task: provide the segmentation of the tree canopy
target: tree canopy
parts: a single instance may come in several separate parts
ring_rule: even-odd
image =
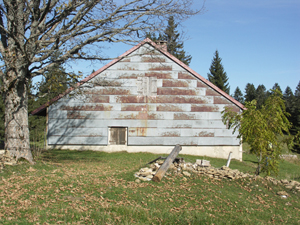
[[[234,92],[233,98],[243,104],[244,104],[244,98],[242,93],[239,87],[237,87]]]
[[[256,106],[257,102],[254,100],[250,102],[246,102],[245,106],[247,109],[241,114],[234,112],[229,108],[227,108],[222,112],[223,116],[223,122],[229,125],[229,128],[233,128],[235,133],[237,129],[243,142],[247,142],[250,146],[252,152],[258,157],[258,165],[256,173],[265,172],[269,176],[271,173],[278,174],[279,156],[283,147],[286,142],[285,134],[289,132],[291,125],[287,117],[289,115],[286,111],[284,101],[281,92],[278,90],[273,90],[272,93],[259,110]]]
[[[218,50],[216,50],[210,67],[208,75],[208,80],[214,84],[219,88],[228,94],[229,94],[230,90],[229,84],[228,81],[229,78],[228,78],[226,73],[221,62],[223,60],[219,57],[219,53]]]
[[[104,56],[101,43],[112,42],[134,43],[147,32],[151,33],[164,29],[166,20],[172,15],[179,19],[185,19],[200,12],[202,9],[191,9],[193,0],[183,0],[179,1],[169,0],[142,0],[116,1],[110,0],[104,1],[98,0],[4,0],[0,4],[0,55],[2,62],[0,73],[0,77],[3,82],[2,91],[4,95],[5,113],[5,150],[18,159],[23,157],[33,164],[33,160],[29,144],[28,117],[28,87],[32,78],[43,74],[61,62],[70,62],[74,60],[103,60],[108,58]],[[54,61],[51,57],[57,50],[61,53]]]

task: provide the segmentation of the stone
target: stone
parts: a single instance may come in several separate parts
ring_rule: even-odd
[[[189,172],[185,171],[183,171],[183,175],[188,177],[192,176],[191,175]]]
[[[146,178],[152,179],[153,177],[153,175],[147,175]]]
[[[279,191],[278,190],[277,195],[283,196],[281,195],[285,196],[288,196],[288,193],[285,191]]]
[[[152,179],[145,177],[140,177],[138,178],[142,181],[150,181]]]
[[[135,181],[136,183],[140,183],[142,181],[140,179],[136,179]]]
[[[294,188],[293,187],[292,185],[286,185],[285,188],[290,189]]]
[[[221,169],[224,170],[230,170],[230,168],[226,166],[222,166]]]
[[[283,179],[282,181],[281,179],[281,183],[286,184],[290,183],[289,182],[287,179]]]

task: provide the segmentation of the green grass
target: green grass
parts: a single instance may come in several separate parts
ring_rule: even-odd
[[[133,174],[147,163],[159,156],[148,153],[108,153],[88,151],[75,151],[53,150],[42,153],[36,165],[31,166],[23,160],[18,166],[7,166],[0,175],[0,224],[117,224],[267,224],[300,224],[300,194],[291,190],[287,190],[281,185],[276,186],[268,183],[264,180],[214,180],[202,175],[194,174],[185,181],[182,176],[171,174],[167,175],[160,183],[148,182],[136,183]],[[280,173],[278,179],[291,178],[299,181],[300,167],[298,162],[292,163],[283,161],[280,165]],[[255,157],[244,153],[244,162],[231,160],[230,168],[254,174],[256,164]],[[226,160],[183,155],[185,161],[193,162],[197,159],[202,158],[209,160],[213,166],[220,167],[226,164]],[[290,196],[284,200],[275,193],[282,190],[287,191]]]

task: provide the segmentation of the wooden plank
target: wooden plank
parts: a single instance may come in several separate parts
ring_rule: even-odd
[[[173,162],[174,160],[182,149],[183,148],[179,145],[176,145],[165,161],[162,165],[158,170],[155,175],[152,179],[152,180],[156,182],[160,182],[166,172],[170,166]]]

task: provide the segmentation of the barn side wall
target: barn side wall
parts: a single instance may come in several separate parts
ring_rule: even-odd
[[[195,154],[226,158],[231,148],[237,149],[235,155],[238,160],[240,156],[240,140],[222,123],[221,111],[227,106],[238,112],[240,108],[208,86],[176,63],[147,44],[138,49],[122,60],[102,72],[85,84],[86,88],[81,88],[80,93],[74,93],[61,99],[55,104],[49,106],[48,115],[48,146],[64,146],[68,148],[85,148],[110,151],[109,149],[125,148],[127,152],[144,151],[143,149],[155,149],[150,146],[158,146],[154,152],[166,151],[177,143],[185,147],[183,151],[187,154]],[[110,127],[127,127],[126,146],[110,147]]]

